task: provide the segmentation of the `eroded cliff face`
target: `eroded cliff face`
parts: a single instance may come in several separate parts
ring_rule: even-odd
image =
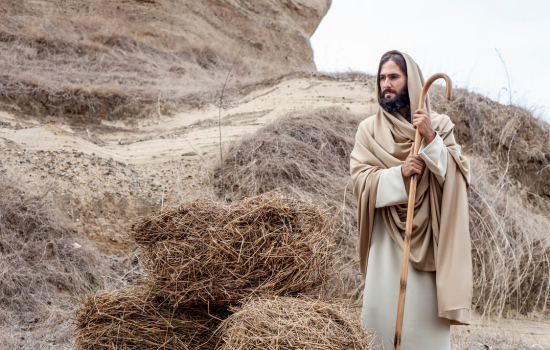
[[[165,20],[156,19],[153,11],[146,14],[144,20],[148,25],[148,29],[143,28],[140,35],[150,42],[158,42],[165,47],[176,49],[189,44],[198,45],[205,44],[243,50],[242,54],[280,67],[284,70],[315,70],[312,51],[309,40],[318,25],[330,6],[330,0],[253,0],[206,0],[204,1],[166,1],[165,10],[155,6],[154,11],[166,14]],[[155,28],[160,35],[155,38],[147,38],[147,33],[152,31],[149,28]],[[129,11],[126,15],[132,16]]]
[[[0,101],[0,109],[14,108],[24,113],[45,115],[114,118],[132,118],[143,114],[144,106],[160,101],[177,109],[182,103],[195,106],[214,100],[233,65],[231,84],[237,87],[297,71],[312,72],[315,68],[309,39],[330,7],[331,0],[81,0],[56,0],[42,1],[20,0],[4,0],[0,10]]]

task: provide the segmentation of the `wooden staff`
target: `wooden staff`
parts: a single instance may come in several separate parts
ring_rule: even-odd
[[[411,236],[412,231],[417,183],[417,174],[413,174],[410,183],[408,207],[404,243],[399,295],[395,333],[394,344],[394,350],[400,350],[402,331],[405,301],[409,261]],[[445,79],[446,83],[446,98],[450,100],[452,87],[450,78],[445,74],[439,73],[430,77],[426,82],[422,90],[419,103],[419,109],[423,108],[426,94],[433,82],[441,78]],[[414,149],[414,154],[417,155],[421,145],[422,137],[418,129],[416,129]]]

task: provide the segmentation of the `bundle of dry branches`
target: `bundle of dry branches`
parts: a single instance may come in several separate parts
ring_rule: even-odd
[[[229,205],[208,201],[198,201],[140,218],[131,224],[130,235],[141,248],[147,258],[148,286],[154,294],[168,300],[175,305],[220,305],[238,301],[254,293],[281,295],[312,292],[325,284],[331,273],[334,261],[332,221],[323,210],[310,202],[301,200],[294,196],[282,196],[272,192]]]
[[[258,297],[247,302],[231,316],[221,324],[218,332],[224,341],[221,350],[275,349],[280,350],[300,349],[319,350],[333,350],[358,349],[368,350],[373,349],[374,337],[368,330],[361,325],[359,316],[355,307],[348,302],[325,301],[308,298],[299,299],[284,297]]]
[[[214,349],[219,339],[214,333],[222,319],[228,315],[227,309],[179,308],[174,308],[151,297],[145,289],[124,289],[116,291],[102,291],[92,294],[81,300],[74,319],[75,325],[75,349],[80,350],[111,349]]]

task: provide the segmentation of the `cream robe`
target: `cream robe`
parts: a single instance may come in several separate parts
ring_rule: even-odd
[[[381,342],[380,349],[393,349],[393,343],[397,310],[402,257],[402,250],[392,239],[385,225],[381,210],[376,209],[371,241],[365,285],[362,316],[363,324],[376,332],[377,341]],[[450,350],[450,320],[438,317],[438,312],[435,273],[416,270],[409,262],[409,269],[403,326],[401,350]],[[376,200],[376,208],[407,203],[408,197],[401,173],[401,165],[383,170],[379,181]],[[447,164],[447,151],[441,137],[438,135],[426,148],[423,141],[419,154],[425,162],[427,167],[436,177],[442,187],[444,182]]]

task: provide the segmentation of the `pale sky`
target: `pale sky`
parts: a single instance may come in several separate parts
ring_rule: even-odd
[[[352,70],[376,74],[381,55],[387,51],[394,49],[408,53],[420,66],[425,78],[437,72],[448,73],[456,87],[465,87],[505,104],[509,103],[508,81],[505,68],[495,49],[499,51],[507,66],[511,86],[513,103],[520,105],[534,111],[535,115],[550,121],[550,0],[501,1],[487,0],[423,0],[419,1],[403,0],[381,1],[357,0],[333,0],[330,9],[311,39],[316,65],[319,71],[340,72]]]

